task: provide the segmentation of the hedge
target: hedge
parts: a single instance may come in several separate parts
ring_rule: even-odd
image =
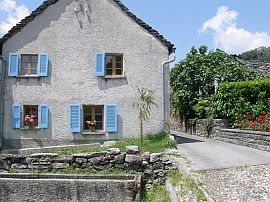
[[[252,113],[254,116],[258,116],[263,111],[269,111],[270,107],[270,80],[268,79],[266,80],[249,81],[239,82],[221,83],[218,88],[217,93],[212,96],[211,100],[212,104],[211,108],[217,118],[221,118],[232,119],[239,114],[243,114],[248,111]]]

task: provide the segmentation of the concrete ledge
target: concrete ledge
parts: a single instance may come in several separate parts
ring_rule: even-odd
[[[141,183],[141,176],[139,175],[65,175],[43,174],[0,174],[0,201],[10,202],[17,201],[94,201],[112,201],[127,202],[135,200],[140,193]]]

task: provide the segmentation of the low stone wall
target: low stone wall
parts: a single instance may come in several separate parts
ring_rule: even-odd
[[[57,154],[51,153],[40,153],[29,155],[14,155],[10,154],[5,155],[1,155],[0,160],[0,171],[8,171],[11,169],[16,169],[20,172],[31,172],[34,170],[62,170],[66,168],[81,169],[85,168],[90,167],[96,170],[102,170],[109,167],[123,169],[127,168],[132,169],[139,172],[143,172],[148,184],[155,180],[159,180],[165,177],[166,174],[169,170],[172,165],[168,158],[162,156],[161,153],[152,153],[146,152],[141,154],[137,146],[130,146],[126,148],[126,152],[122,152],[117,148],[112,148],[102,152],[82,153],[65,156],[61,156]]]
[[[265,132],[251,131],[244,130],[228,129],[218,129],[215,133],[211,135],[212,138],[218,140],[225,142],[254,148],[270,152],[270,133]]]
[[[214,119],[213,127],[212,131],[210,135],[210,137],[214,134],[215,134],[218,129],[221,128],[228,128],[228,121],[225,119]],[[196,127],[195,134],[202,137],[207,137],[208,135],[206,129],[205,131],[204,122],[206,120],[202,119],[198,119],[196,123]]]
[[[139,194],[141,183],[141,175],[135,175],[117,176],[109,175],[96,176],[84,175],[62,175],[40,174],[0,174],[0,201],[10,202],[19,201],[75,201],[90,201],[107,202],[113,201],[126,202],[133,201]]]

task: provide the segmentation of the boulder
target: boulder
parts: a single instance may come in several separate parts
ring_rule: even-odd
[[[75,163],[80,164],[87,162],[87,159],[85,158],[76,158],[75,161]]]
[[[126,146],[126,153],[129,154],[138,154],[140,152],[138,146]]]
[[[119,154],[121,155],[117,155],[114,160],[114,164],[115,163],[119,164],[124,163],[125,155],[126,154]]]
[[[88,159],[97,157],[106,156],[107,152],[105,151],[101,152],[97,152],[85,153],[73,154],[72,156],[75,158],[86,158]]]
[[[34,153],[36,154],[31,154],[30,157],[37,158],[43,158],[41,157],[48,158],[52,158],[57,157],[60,155],[53,153]]]
[[[11,166],[11,168],[16,169],[26,169],[29,167],[25,164],[19,163],[13,163]]]
[[[150,154],[150,163],[152,163],[160,161],[162,157],[161,158],[161,153],[154,153]]]
[[[125,158],[125,162],[133,164],[142,164],[142,160],[143,161],[141,156],[135,155],[127,154]]]
[[[64,163],[53,163],[52,165],[53,169],[64,169],[68,167],[68,164]]]
[[[107,153],[111,155],[119,155],[121,152],[119,148],[111,148],[107,150]]]

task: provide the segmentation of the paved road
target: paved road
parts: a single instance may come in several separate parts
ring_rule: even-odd
[[[172,132],[176,139],[178,143],[177,147],[177,151],[187,157],[187,158],[191,163],[191,170],[211,169],[215,169],[237,167],[253,165],[270,164],[270,152],[267,152],[247,147],[230,144],[217,141],[209,139],[193,136],[178,132]]]

